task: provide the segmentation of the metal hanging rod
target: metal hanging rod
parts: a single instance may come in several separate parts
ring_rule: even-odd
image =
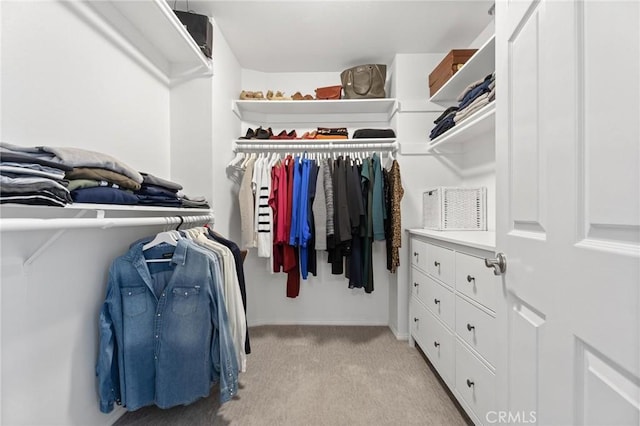
[[[213,223],[214,219],[213,213],[203,215],[182,215],[158,217],[107,218],[56,218],[50,219],[28,218],[6,218],[0,220],[0,232],[17,231],[33,231],[63,229],[82,229],[95,228],[106,229],[118,227],[131,227],[142,226],[165,225],[192,224],[199,223],[203,224],[208,223]]]
[[[396,151],[398,147],[396,142],[366,143],[331,143],[315,143],[311,144],[303,143],[294,144],[282,143],[248,143],[236,144],[234,152],[258,152],[281,151],[369,151],[373,150],[378,151]]]

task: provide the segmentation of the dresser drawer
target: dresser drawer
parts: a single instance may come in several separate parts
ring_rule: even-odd
[[[497,297],[501,279],[493,274],[493,269],[485,266],[483,258],[468,255],[457,251],[455,255],[456,273],[456,290],[492,310],[496,310]]]
[[[456,334],[466,342],[480,354],[486,361],[495,366],[496,352],[496,329],[495,318],[458,296],[456,299]]]
[[[458,341],[456,343],[456,360],[455,364],[456,390],[459,396],[463,398],[469,407],[482,422],[486,422],[487,416],[487,412],[495,410],[495,375],[476,357]]]
[[[412,250],[411,262],[412,266],[422,269],[423,271],[427,271],[427,248],[428,244],[421,240],[412,237],[411,242],[411,252]]]
[[[417,269],[412,269],[412,295],[422,302],[432,313],[452,329],[454,329],[455,312],[454,309],[454,295],[452,291],[448,289]]]
[[[452,387],[454,383],[454,374],[455,370],[454,357],[454,347],[455,337],[416,299],[412,297],[412,316],[411,320],[412,334],[419,345],[439,373],[448,385]]]
[[[438,246],[429,244],[427,248],[427,253],[426,270],[429,274],[447,284],[453,286],[454,284],[455,273],[454,269],[455,265],[454,251]]]

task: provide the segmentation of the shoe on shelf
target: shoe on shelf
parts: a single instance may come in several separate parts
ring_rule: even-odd
[[[317,133],[317,131],[315,130],[310,132],[305,132],[301,138],[302,139],[316,139]]]
[[[273,95],[273,100],[291,100],[291,97],[288,97],[284,95],[284,92],[279,91],[278,90],[274,96]]]
[[[297,139],[297,134],[295,129],[293,130],[287,134],[286,139]]]
[[[282,130],[278,135],[273,135],[269,138],[272,139],[287,139],[287,132],[286,130]]]
[[[304,94],[303,100],[313,100],[315,99],[312,95],[308,94],[306,94],[305,96]]]
[[[245,136],[243,137],[238,138],[240,139],[254,139],[256,138],[256,134],[253,129],[249,128],[247,131]]]
[[[256,139],[270,139],[273,135],[272,129],[270,128],[266,129],[266,130],[261,127],[259,127],[256,131]]]
[[[298,91],[291,96],[292,100],[303,100],[304,98],[305,97],[301,94],[302,93]]]
[[[262,91],[256,91],[258,92],[253,92],[253,99],[256,100],[264,100],[264,95]]]
[[[254,93],[254,92],[242,90],[239,97],[241,101],[242,100],[249,100],[253,99]]]
[[[269,100],[273,100],[273,97],[274,95],[272,90],[268,90],[266,95],[266,99]]]

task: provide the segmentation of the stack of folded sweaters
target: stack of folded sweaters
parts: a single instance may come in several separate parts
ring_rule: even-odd
[[[64,206],[73,202],[65,180],[65,172],[72,171],[71,167],[50,160],[51,156],[35,148],[20,147],[0,142],[0,203],[13,203],[35,205]]]
[[[84,203],[139,205],[173,207],[210,208],[204,197],[189,197],[178,192],[183,188],[179,184],[145,173],[141,173],[119,160],[107,154],[76,148],[48,147],[22,147],[6,143],[0,141],[0,166],[1,186],[0,203],[34,204],[63,206],[71,202]]]
[[[448,108],[433,122],[437,125],[432,130],[430,134],[430,139],[434,139],[453,127],[463,121],[488,104],[495,100],[495,73],[493,73],[469,85],[458,97],[459,105]]]

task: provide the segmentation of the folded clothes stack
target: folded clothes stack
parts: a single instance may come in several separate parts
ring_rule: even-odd
[[[453,120],[458,123],[464,120],[495,99],[495,72],[469,86],[461,94],[458,99],[461,102],[458,108],[458,111]]]
[[[445,132],[451,128],[455,126],[454,116],[458,110],[458,107],[448,107],[434,122],[436,125],[432,130],[430,134],[430,139],[434,139]]]
[[[142,205],[173,207],[181,207],[182,204],[177,192],[183,189],[182,185],[163,179],[147,173],[141,173],[143,177],[143,181],[140,189],[135,194],[138,199],[138,203]]]
[[[139,190],[143,179],[141,174],[125,163],[107,154],[78,148],[42,146],[37,148],[43,151],[54,155],[54,160],[73,168],[67,172],[66,176],[73,188],[71,195],[74,202],[81,203],[116,204],[138,204],[138,199],[132,192]],[[82,182],[74,182],[78,180]]]
[[[188,197],[178,192],[183,189],[182,185],[145,173],[141,173],[123,162],[107,154],[77,148],[47,147],[23,147],[0,142],[0,203],[37,204],[41,205],[64,206],[71,202],[84,203],[138,205],[173,207],[209,208],[207,201],[202,197]]]
[[[434,122],[435,126],[430,133],[430,139],[434,139],[444,133],[469,117],[491,102],[495,100],[495,73],[487,75],[484,79],[472,83],[464,89],[457,99],[459,106],[453,106],[444,111]]]
[[[209,209],[210,206],[204,196],[189,196],[185,194],[180,191],[178,194],[182,203],[182,207],[187,208],[196,208]]]
[[[71,167],[52,161],[52,155],[41,151],[36,148],[21,147],[0,141],[0,203],[13,203],[33,205],[63,206],[73,202],[65,179],[65,172],[70,171]]]

